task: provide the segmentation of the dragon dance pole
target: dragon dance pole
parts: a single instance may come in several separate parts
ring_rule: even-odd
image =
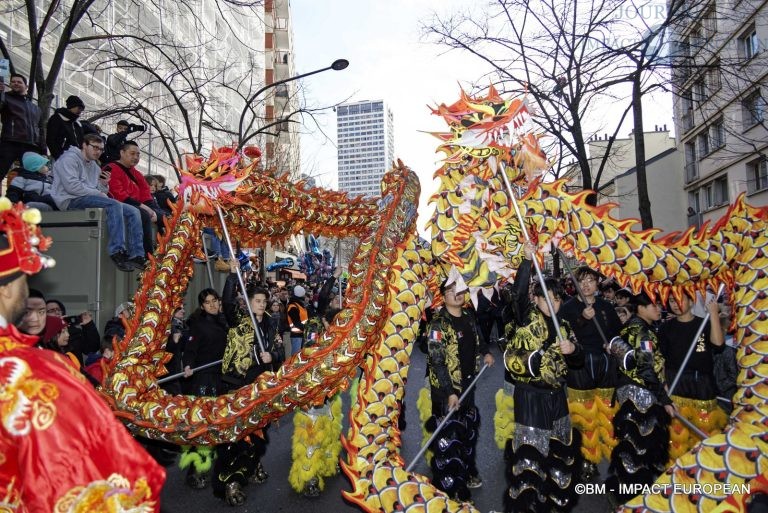
[[[689,429],[693,432],[703,440],[708,439],[709,435],[699,428],[686,418],[679,412],[675,409],[675,417]]]
[[[257,323],[247,295],[246,287],[238,264],[236,267],[236,272],[246,307],[250,317],[257,342],[261,352],[265,352],[265,347],[262,338],[260,330]],[[216,208],[222,228],[223,233],[230,252],[231,257],[237,260],[237,256],[234,250],[222,211],[220,206],[216,204]],[[260,362],[258,355],[254,354],[256,361]]]
[[[341,268],[340,266],[341,244],[341,239],[337,237],[337,242],[335,252],[335,262],[334,260],[335,267]],[[342,304],[343,298],[341,283],[341,273],[337,279],[337,283],[339,306],[340,310],[343,306]]]
[[[184,376],[185,374],[184,372],[180,372],[175,374],[162,378],[157,381],[158,384],[162,384],[179,378]],[[219,360],[208,363],[195,368],[190,370],[193,372],[205,369],[216,365],[222,363],[223,359],[219,359]]]
[[[204,257],[205,255],[205,260],[204,264],[206,268],[210,287],[214,288],[213,276],[210,265],[210,260],[208,257],[208,250],[206,242],[205,234],[201,234],[201,238],[202,242]]]
[[[573,282],[579,296],[586,309],[586,307],[593,306],[588,304],[585,296],[578,283],[574,273],[565,255],[560,248],[556,248]],[[603,346],[607,346],[608,342],[607,338],[597,318],[597,315],[593,315],[592,319],[598,332],[601,337],[603,342]]]
[[[417,454],[406,468],[406,472],[410,472],[415,465],[423,455],[453,414],[459,408],[451,408],[447,414],[436,428],[433,434],[421,448]],[[467,395],[476,384],[479,378],[488,367],[488,363],[485,363],[473,380],[459,398],[459,405],[465,399]]]
[[[537,259],[534,255],[533,263],[537,276],[542,288],[543,293],[549,309],[550,317],[552,320],[560,343],[565,343],[566,341],[561,331],[559,322],[551,299],[546,286],[545,280]],[[502,166],[500,173],[504,182],[507,191],[509,195],[523,234],[526,242],[530,243],[532,242],[512,188],[505,171]]]
[[[672,396],[687,364],[690,359],[697,344],[697,342],[710,318],[710,313],[708,310],[700,325],[692,341],[688,351],[669,389],[668,394]],[[714,301],[718,299],[724,290],[725,284],[721,283]]]

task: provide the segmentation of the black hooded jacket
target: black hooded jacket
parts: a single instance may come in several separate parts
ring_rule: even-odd
[[[46,143],[52,157],[59,158],[64,151],[71,146],[81,147],[82,145],[84,132],[81,124],[78,120],[78,115],[72,113],[69,109],[64,108],[60,108],[55,110],[53,114],[49,119],[47,125],[47,138]]]

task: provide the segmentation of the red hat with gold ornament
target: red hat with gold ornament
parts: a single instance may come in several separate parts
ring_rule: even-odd
[[[44,268],[54,267],[55,262],[52,258],[41,254],[51,246],[51,239],[42,235],[39,225],[42,218],[40,211],[34,208],[26,208],[20,203],[14,205],[4,196],[0,200],[0,286],[11,282],[23,274],[32,275]]]

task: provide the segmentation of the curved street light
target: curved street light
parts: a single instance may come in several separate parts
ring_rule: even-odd
[[[239,139],[238,149],[243,145],[243,126],[246,113],[256,98],[266,91],[279,85],[303,78],[329,70],[339,71],[345,69],[349,66],[349,61],[345,59],[337,59],[329,66],[283,79],[266,85],[255,92],[247,101],[242,111],[238,129]]]

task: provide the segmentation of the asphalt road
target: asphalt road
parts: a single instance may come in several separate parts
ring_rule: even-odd
[[[270,444],[263,462],[266,471],[271,475],[266,483],[250,486],[246,489],[248,496],[246,504],[237,508],[227,506],[225,502],[213,496],[210,486],[202,490],[192,490],[184,484],[184,472],[175,467],[169,467],[167,481],[162,494],[161,513],[205,513],[213,511],[237,511],[241,513],[258,513],[303,511],[343,513],[361,511],[342,499],[341,491],[352,489],[343,473],[326,480],[326,488],[321,497],[310,499],[294,492],[288,482],[287,477],[291,462],[292,415],[288,415],[278,424],[274,424],[270,429]],[[481,377],[476,396],[482,419],[477,461],[484,484],[480,489],[472,490],[476,507],[483,513],[501,509],[505,483],[502,453],[493,442],[493,415],[495,411],[494,395],[503,382],[503,370],[497,349],[494,355],[498,362]],[[424,384],[425,356],[416,349],[412,353],[412,362],[409,373],[409,384],[406,388],[406,413],[407,427],[403,434],[402,456],[409,462],[419,449],[421,435],[416,404],[419,388]],[[573,512],[600,513],[608,511],[608,501],[601,495],[582,495]],[[428,466],[422,461],[415,470],[430,476]],[[348,397],[345,397],[345,412],[348,411]],[[604,473],[606,465],[602,464],[601,469]]]

